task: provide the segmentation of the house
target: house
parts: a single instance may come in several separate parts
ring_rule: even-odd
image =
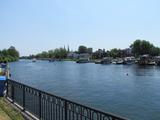
[[[80,55],[74,52],[71,52],[67,54],[67,58],[76,59],[78,59],[79,56]]]
[[[71,52],[67,54],[67,57],[73,59],[83,58],[87,58],[87,59],[91,57],[92,56],[88,53],[83,53],[79,54],[74,52]]]
[[[82,54],[78,54],[78,58],[90,58],[90,54],[88,53],[80,53]]]
[[[125,48],[127,49],[123,49],[122,52],[125,57],[130,56],[132,56],[132,49],[130,48]]]

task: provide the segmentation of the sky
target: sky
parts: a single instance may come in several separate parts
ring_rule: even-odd
[[[112,48],[127,48],[134,40],[139,39],[144,39],[149,41],[156,46],[160,46],[160,4],[160,0],[0,0],[0,49],[9,48],[11,45],[16,47],[22,56],[23,55],[35,54],[40,52],[65,46],[69,46],[71,50],[77,50],[79,45],[84,45],[88,47],[92,47],[94,51],[99,48],[108,50]]]

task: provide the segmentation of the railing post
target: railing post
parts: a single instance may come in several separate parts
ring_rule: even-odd
[[[6,88],[6,99],[8,96],[8,78],[6,81],[6,86],[5,84]]]
[[[39,120],[41,120],[41,116],[42,118],[41,113],[41,92],[39,90]]]
[[[12,94],[12,103],[14,103],[14,83],[10,83],[13,85],[11,85],[11,89],[12,91],[11,90]]]
[[[68,117],[67,114],[68,116],[67,111],[67,101],[65,99],[65,120],[67,120]]]
[[[23,111],[25,111],[25,85],[23,85]]]

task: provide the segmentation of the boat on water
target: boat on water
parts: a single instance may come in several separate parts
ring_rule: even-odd
[[[148,65],[156,65],[156,62],[155,61],[152,61],[148,62]]]
[[[112,61],[112,64],[116,64],[116,61]]]
[[[101,64],[101,60],[97,60],[96,59],[95,64]]]
[[[117,65],[122,64],[124,63],[124,62],[122,58],[118,58],[120,59],[117,59],[116,64],[119,64]]]
[[[138,59],[138,64],[141,65],[156,65],[156,63],[152,57],[149,55],[148,54],[140,56],[139,61]]]
[[[110,57],[106,57],[101,60],[101,64],[110,64],[111,62],[111,58]]]
[[[80,59],[75,62],[77,63],[89,63],[89,58],[78,58]]]
[[[130,65],[135,63],[135,57],[125,57],[123,61],[123,64]]]
[[[36,58],[33,58],[32,62],[36,62]]]
[[[53,59],[49,59],[49,62],[54,62],[56,60]]]

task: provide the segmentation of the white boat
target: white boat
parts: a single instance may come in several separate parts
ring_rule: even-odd
[[[122,64],[125,64],[130,65],[135,63],[135,58],[133,57],[125,57],[124,59],[124,63]]]
[[[124,63],[123,59],[119,58],[118,60],[117,58],[116,64],[123,64]]]
[[[32,61],[32,62],[36,62],[36,58],[35,57]]]
[[[156,62],[154,61],[152,61],[147,64],[149,65],[156,65]]]

